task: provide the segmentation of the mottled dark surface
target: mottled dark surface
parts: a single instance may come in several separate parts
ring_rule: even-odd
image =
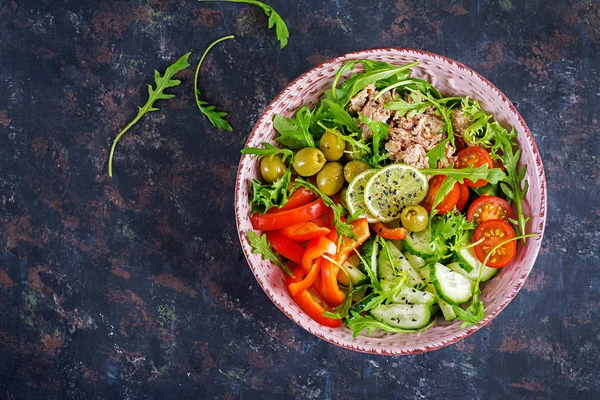
[[[57,1],[1,0],[0,13],[0,399],[277,398],[324,399],[370,398],[591,399],[600,397],[600,195],[600,127],[600,3],[596,1],[307,1],[271,0],[290,28],[290,44],[281,52],[261,10],[247,5],[188,1]],[[548,184],[548,221],[543,248],[528,282],[509,307],[485,328],[453,346],[428,354],[394,358],[364,355],[337,348],[306,333],[276,309],[255,282],[238,244],[233,207],[234,180],[240,151],[252,127],[270,100],[291,80],[315,64],[346,52],[380,46],[407,46],[436,52],[465,63],[495,83],[517,106],[535,136],[546,169]],[[107,178],[107,153],[112,140],[145,100],[153,69],[163,69],[184,52],[192,51],[194,64],[210,41],[232,33],[237,39],[223,43],[209,56],[200,82],[207,99],[230,112],[234,133],[214,130],[194,106],[191,68],[182,74],[183,85],[173,90],[178,96],[132,129],[117,150],[114,179]]]

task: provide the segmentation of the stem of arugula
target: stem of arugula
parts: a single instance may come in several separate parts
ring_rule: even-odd
[[[213,47],[217,44],[221,42],[226,40],[233,39],[235,35],[230,35],[221,38],[215,41],[210,45],[208,47],[203,54],[197,66],[194,77],[194,91],[195,97],[197,104],[199,101],[199,96],[200,92],[197,88],[198,86],[197,84],[199,72],[204,60],[206,56]]]

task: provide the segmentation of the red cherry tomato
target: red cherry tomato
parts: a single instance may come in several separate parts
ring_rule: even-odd
[[[437,193],[446,177],[445,175],[435,175],[429,182],[429,189],[427,195],[421,203],[421,205],[431,213],[432,207]],[[452,210],[456,206],[460,196],[460,191],[459,184],[456,182],[452,189],[436,207],[437,214],[442,214]]]
[[[480,147],[467,147],[459,152],[455,164],[455,168],[462,169],[471,166],[475,168],[488,164],[488,168],[493,168],[494,164],[492,158],[486,150]],[[477,180],[477,182],[473,182],[470,180],[464,179],[467,186],[475,188],[484,186],[487,182],[482,179]]]
[[[489,220],[480,224],[475,230],[473,240],[475,242],[484,239],[481,243],[474,247],[475,254],[480,262],[484,262],[487,254],[491,252],[494,247],[507,240],[515,237],[514,231],[510,224],[501,220]],[[513,260],[516,254],[516,243],[514,240],[504,244],[494,251],[488,260],[486,266],[494,268],[500,268],[505,266]]]
[[[458,201],[456,207],[461,213],[467,203],[469,198],[469,189],[467,185],[465,184],[459,184],[460,192],[459,200]]]
[[[467,220],[472,221],[477,225],[489,220],[500,220],[507,221],[512,214],[512,209],[508,202],[501,198],[489,195],[483,195],[473,202],[468,209],[467,214]]]

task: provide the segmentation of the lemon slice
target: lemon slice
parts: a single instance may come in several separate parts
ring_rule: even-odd
[[[403,164],[392,164],[378,171],[370,177],[365,186],[364,192],[365,204],[371,214],[379,220],[384,222],[398,219],[403,208],[408,205],[414,205],[420,203],[426,196],[428,189],[428,182],[426,176],[417,169],[411,166]]]
[[[346,203],[351,214],[355,214],[359,210],[359,217],[366,217],[369,223],[373,223],[378,221],[367,208],[365,204],[365,196],[364,191],[368,180],[379,170],[375,169],[368,169],[357,175],[349,184],[346,194]]]

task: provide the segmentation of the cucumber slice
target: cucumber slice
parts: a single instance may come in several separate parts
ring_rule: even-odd
[[[418,329],[424,327],[430,322],[431,316],[431,306],[427,304],[416,304],[412,305],[404,304],[390,304],[388,305],[381,305],[377,307],[370,312],[373,317],[378,320],[392,326],[404,329]]]
[[[431,233],[428,228],[420,232],[409,232],[406,236],[404,240],[405,247],[407,251],[411,254],[424,258],[428,258],[434,255],[434,250],[430,247],[431,237]]]
[[[405,286],[400,289],[397,295],[396,295],[391,299],[392,303],[401,304],[427,304],[431,305],[435,303],[436,299],[434,294]],[[383,291],[387,291],[391,289],[394,285],[395,281],[391,281],[381,280],[381,287]]]
[[[403,253],[405,257],[409,263],[414,269],[418,271],[419,269],[425,265],[425,261],[420,257],[412,254],[407,251]]]
[[[480,270],[483,265],[477,258],[472,247],[468,249],[463,249],[455,253],[455,260],[458,267],[457,269],[455,265],[453,269],[449,264],[448,267],[473,281],[477,280]],[[481,281],[484,282],[492,278],[498,272],[498,268],[491,268],[486,266],[483,272]]]
[[[445,320],[448,321],[453,321],[457,316],[453,309],[453,306],[445,302],[445,301],[438,297],[438,303],[443,315]]]
[[[379,278],[385,280],[391,280],[402,275],[406,270],[408,281],[408,286],[420,289],[424,287],[425,283],[416,271],[411,266],[404,256],[392,242],[386,241],[388,250],[389,248],[389,253],[382,247],[377,258],[378,272]]]
[[[358,256],[355,254],[349,258],[343,265],[348,273],[348,275],[340,269],[337,278],[338,282],[345,286],[349,286],[349,279],[355,287],[368,282],[368,276],[361,272],[358,267],[360,260]]]
[[[471,298],[474,283],[462,275],[454,271],[439,263],[436,263],[431,266],[430,274],[433,285],[440,298],[450,304],[453,305],[461,304],[467,301]]]

